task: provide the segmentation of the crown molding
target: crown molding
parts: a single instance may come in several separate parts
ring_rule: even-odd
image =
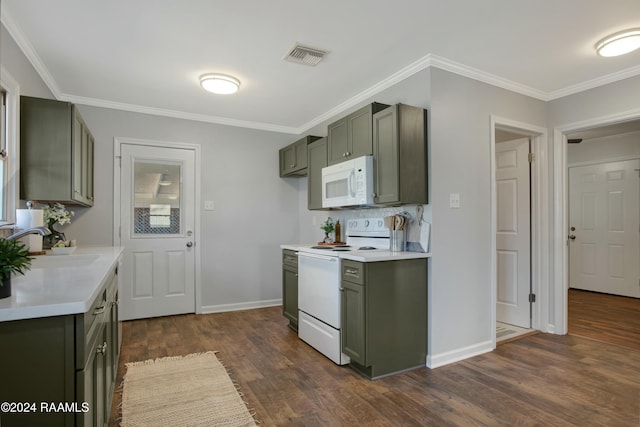
[[[549,93],[549,100],[554,100],[598,87],[640,75],[640,65],[639,65],[594,79],[574,85],[555,91]]]
[[[508,90],[527,96],[544,101],[548,101],[548,93],[510,80],[445,58],[440,56],[432,55],[431,66],[462,76]]]
[[[63,94],[59,99],[77,104],[139,113],[195,121],[259,130],[297,135],[300,132],[298,128],[277,125],[266,123],[247,121],[215,116],[206,115],[152,107],[117,102],[100,99],[75,96],[67,94]]]
[[[0,21],[4,26],[37,72],[56,99],[60,99],[61,92],[55,80],[48,70],[32,45],[19,27],[4,7],[0,16]]]

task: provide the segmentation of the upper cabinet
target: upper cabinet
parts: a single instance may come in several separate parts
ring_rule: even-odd
[[[307,176],[307,144],[321,138],[316,136],[307,136],[281,149],[279,153],[280,177],[291,176]]]
[[[68,102],[22,96],[20,108],[20,199],[45,202],[53,201],[84,206],[94,206],[94,138],[74,105]]]
[[[373,114],[373,150],[375,174],[374,178],[375,194],[374,203],[381,205],[428,204],[427,142],[427,113],[424,109],[401,104],[397,104],[385,110]]]
[[[322,168],[327,167],[327,138],[321,138],[311,143],[307,146],[308,160],[308,210],[322,210]]]
[[[373,154],[372,133],[372,119],[374,114],[388,107],[388,105],[377,103],[372,103],[352,113],[328,126],[328,140],[327,145],[328,165],[336,164],[352,158]]]

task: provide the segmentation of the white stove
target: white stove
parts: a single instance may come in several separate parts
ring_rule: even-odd
[[[349,357],[341,352],[341,326],[340,322],[341,310],[341,261],[340,254],[347,252],[352,253],[389,250],[389,232],[381,218],[369,218],[348,220],[346,230],[346,245],[336,246],[314,246],[298,248],[298,277],[299,337],[336,363],[342,365],[350,362]]]
[[[385,226],[382,218],[360,218],[346,221],[346,244],[342,245],[323,245],[305,246],[298,248],[299,251],[330,256],[340,256],[331,252],[336,252],[367,251],[384,250],[388,250],[390,243],[390,230]]]

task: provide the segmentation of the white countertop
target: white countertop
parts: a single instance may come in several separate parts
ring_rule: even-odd
[[[398,252],[386,250],[371,250],[331,251],[319,249],[317,250],[306,250],[313,253],[333,256],[337,256],[342,259],[347,259],[362,262],[376,262],[400,260],[412,259],[429,258],[431,257],[431,253],[417,252],[407,252],[409,251]],[[298,251],[302,248],[308,248],[315,245],[311,244],[306,245],[302,244],[282,244],[280,249],[286,249]]]
[[[0,300],[0,321],[6,321],[82,313],[89,310],[91,304],[95,299],[112,269],[118,261],[123,249],[122,247],[78,247],[72,255],[47,255],[34,257],[31,268],[24,276],[12,276],[12,296]]]

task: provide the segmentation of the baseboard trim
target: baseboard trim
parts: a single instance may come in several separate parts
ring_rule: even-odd
[[[272,300],[268,300],[256,301],[240,303],[202,306],[198,314],[207,314],[224,312],[245,310],[269,307],[278,306],[282,306],[282,299],[274,299]]]
[[[429,355],[427,358],[427,368],[433,369],[472,357],[489,352],[494,351],[494,344],[490,341],[486,341],[481,343],[463,348],[436,355]]]

